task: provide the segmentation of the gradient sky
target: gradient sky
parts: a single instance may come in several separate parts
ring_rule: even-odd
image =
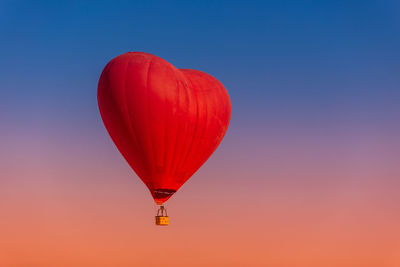
[[[0,267],[106,267],[159,266],[262,267],[400,267],[400,5],[397,1],[84,1],[31,1],[1,0],[0,8]],[[204,166],[167,203],[171,224],[166,229],[154,226],[155,206],[147,189],[124,161],[107,134],[99,115],[96,96],[98,78],[105,64],[114,57],[128,51],[144,51],[160,56],[180,68],[192,68],[210,73],[226,86],[232,100],[232,119],[227,135],[219,148]]]

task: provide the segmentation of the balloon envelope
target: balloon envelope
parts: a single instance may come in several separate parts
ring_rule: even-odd
[[[137,52],[129,52],[115,58],[108,63],[101,74],[98,85],[98,103],[101,116],[107,130],[116,146],[128,163],[149,189],[155,201],[160,205],[174,194],[201,166],[211,155],[220,143],[227,130],[231,113],[231,107],[228,93],[222,84],[215,78],[201,71],[186,69],[178,69],[161,58],[147,53]]]

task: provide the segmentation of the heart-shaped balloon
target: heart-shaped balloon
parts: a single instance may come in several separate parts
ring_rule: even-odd
[[[197,171],[216,149],[222,140],[228,128],[231,111],[229,96],[223,85],[215,78],[201,71],[186,69],[178,69],[163,59],[148,53],[136,52],[130,52],[121,55],[111,60],[104,69],[99,80],[98,89],[98,103],[102,119],[109,134],[119,150],[128,163],[149,189],[157,204],[162,204],[171,196]]]

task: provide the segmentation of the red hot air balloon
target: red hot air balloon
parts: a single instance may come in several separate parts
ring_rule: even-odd
[[[156,203],[161,205],[174,194],[204,163],[216,149],[222,140],[227,130],[231,113],[231,107],[228,93],[222,84],[215,78],[203,72],[189,69],[178,69],[171,64],[159,57],[144,52],[128,52],[113,59],[106,65],[100,77],[98,85],[98,103],[102,119],[109,134],[119,150],[128,163],[149,189]]]

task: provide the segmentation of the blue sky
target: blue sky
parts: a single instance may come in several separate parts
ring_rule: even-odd
[[[0,53],[2,60],[0,67],[0,97],[2,119],[24,123],[34,121],[48,124],[61,120],[80,119],[82,124],[98,119],[95,94],[98,77],[103,67],[111,58],[128,51],[145,51],[162,57],[178,67],[199,69],[214,75],[226,85],[232,98],[233,110],[232,124],[240,121],[245,125],[258,128],[281,121],[315,124],[332,119],[366,121],[396,120],[399,114],[400,54],[400,7],[397,1],[84,1],[3,1],[0,5]]]

